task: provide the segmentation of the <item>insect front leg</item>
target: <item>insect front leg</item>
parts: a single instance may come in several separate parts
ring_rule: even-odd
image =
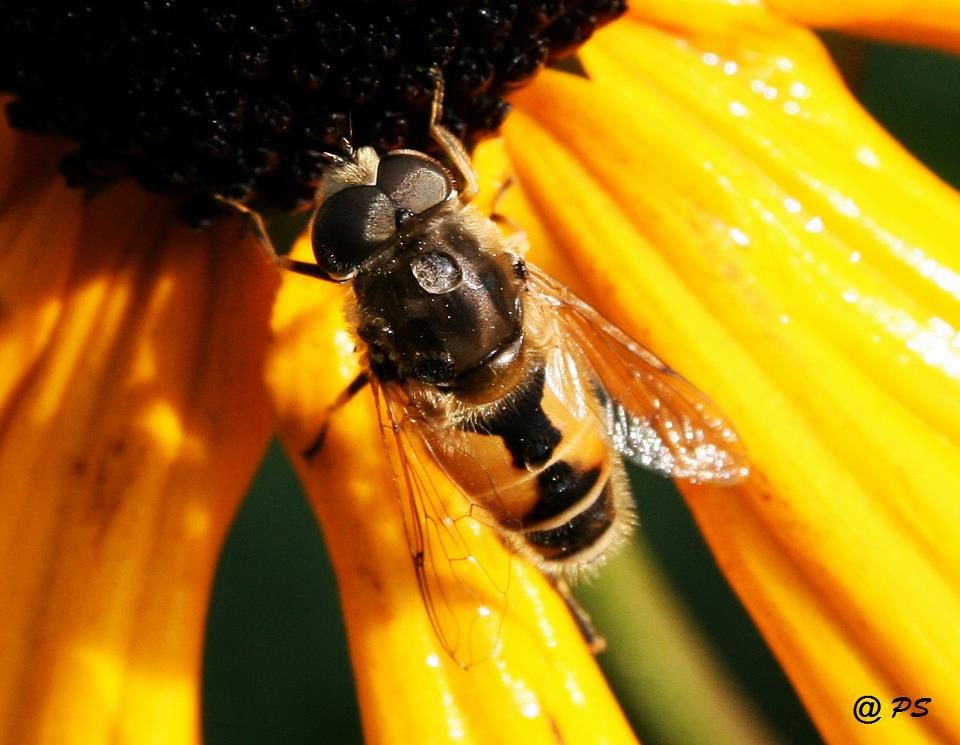
[[[461,142],[448,130],[440,124],[443,108],[444,84],[442,74],[438,69],[434,69],[433,74],[435,82],[434,96],[432,102],[429,129],[432,138],[441,148],[451,163],[459,172],[462,182],[461,198],[467,203],[474,198],[479,190],[478,176],[472,166],[469,155]]]
[[[294,260],[278,254],[266,229],[261,215],[243,203],[220,195],[214,195],[216,201],[244,215],[251,227],[253,235],[269,262],[281,269],[320,279],[328,279],[327,275],[315,264],[308,262]]]
[[[520,257],[525,256],[529,247],[529,243],[526,231],[514,221],[510,218],[499,214],[493,214],[489,218],[501,228],[501,233],[504,233],[504,241],[506,250]],[[505,232],[504,228],[508,229],[511,232]]]
[[[503,198],[516,181],[513,175],[508,175],[499,185],[491,203],[489,219],[497,225],[504,238],[507,250],[520,257],[525,256],[529,247],[529,242],[526,232],[520,223],[505,214],[497,212],[497,208]]]
[[[370,383],[369,375],[365,371],[358,374],[354,379],[337,397],[327,408],[324,417],[324,421],[318,434],[311,444],[302,451],[302,456],[309,461],[318,453],[323,446],[332,416]]]

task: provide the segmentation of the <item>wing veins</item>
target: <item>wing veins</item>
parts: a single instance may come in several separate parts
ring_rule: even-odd
[[[383,443],[402,509],[405,532],[413,560],[418,585],[430,623],[442,648],[464,669],[493,656],[498,649],[508,604],[507,597],[511,575],[509,554],[505,554],[505,581],[498,581],[488,565],[479,560],[470,544],[471,540],[487,540],[471,529],[469,518],[482,523],[474,514],[475,505],[441,467],[424,436],[423,428],[431,425],[411,411],[402,394],[387,384],[373,385]],[[428,459],[468,507],[463,515],[452,515],[427,464]]]
[[[709,398],[643,346],[636,342],[570,291],[535,267],[528,264],[529,290],[553,324],[559,344],[565,336],[572,339],[585,369],[589,370],[598,389],[605,409],[602,417],[612,445],[628,460],[649,469],[671,476],[698,482],[732,483],[746,476],[746,458],[732,429],[726,424]]]

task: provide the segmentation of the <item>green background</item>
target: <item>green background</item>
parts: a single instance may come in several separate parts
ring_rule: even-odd
[[[821,742],[775,661],[716,568],[680,496],[669,481],[634,472],[633,478],[641,520],[635,544],[581,594],[612,649],[600,658],[634,727],[646,745],[733,742],[730,717],[744,711],[755,737],[735,739],[808,745]],[[334,579],[316,522],[279,445],[273,444],[228,537],[217,574],[208,623],[204,681],[204,731],[207,745],[280,745],[361,743],[359,717]],[[960,185],[960,60],[939,53],[863,43],[832,36],[827,40],[861,100],[908,148],[949,181]]]

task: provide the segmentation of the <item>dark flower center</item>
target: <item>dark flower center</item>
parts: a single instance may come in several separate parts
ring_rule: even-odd
[[[272,210],[290,210],[310,202],[325,162],[320,153],[337,151],[342,138],[383,151],[404,147],[430,151],[426,127],[433,88],[431,69],[441,69],[446,85],[444,123],[470,146],[497,130],[509,108],[503,96],[529,80],[545,63],[571,53],[599,26],[624,12],[625,0],[433,0],[354,0],[347,2],[320,0],[227,1],[151,0],[111,3],[10,1],[0,15],[0,90],[16,94],[6,111],[15,128],[70,137],[79,145],[61,161],[61,169],[71,186],[93,187],[131,176],[148,190],[181,198],[183,218],[197,225],[221,210],[211,198],[215,193]]]

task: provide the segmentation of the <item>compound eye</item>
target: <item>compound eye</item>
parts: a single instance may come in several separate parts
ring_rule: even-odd
[[[354,274],[359,265],[371,257],[396,231],[396,208],[387,195],[378,187],[365,185],[348,188],[334,194],[322,204],[314,218],[312,228],[312,246],[318,264],[332,279],[340,281],[348,279]]]
[[[379,163],[377,178],[377,184],[399,208],[408,210],[414,214],[419,214],[447,199],[451,192],[451,186],[446,173],[441,166],[425,157],[406,153],[386,155]]]

